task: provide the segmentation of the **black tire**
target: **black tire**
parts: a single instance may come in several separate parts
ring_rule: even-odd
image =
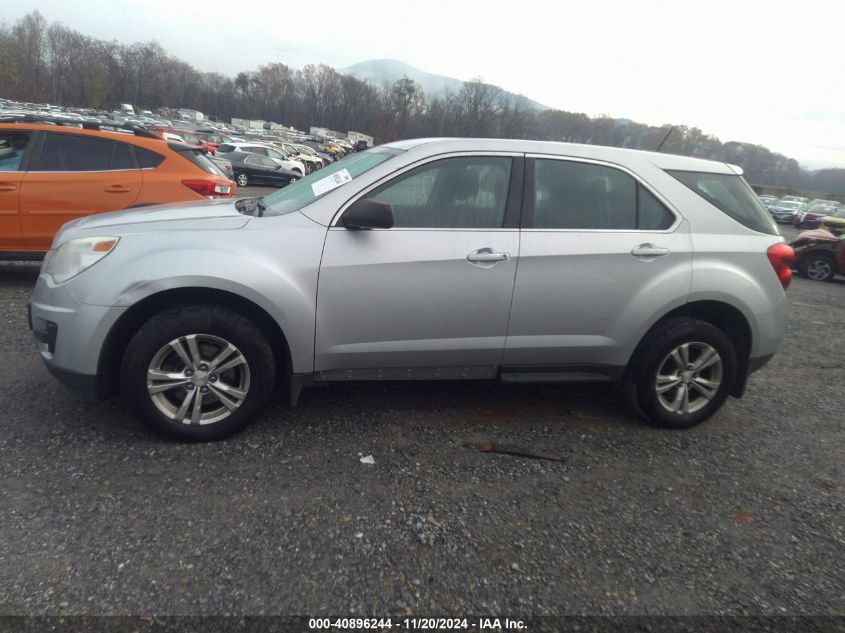
[[[824,253],[817,253],[806,258],[797,267],[798,273],[803,277],[818,281],[829,281],[833,279],[836,272],[836,264],[834,258]]]
[[[146,322],[132,338],[123,356],[120,373],[120,394],[143,422],[158,432],[186,441],[212,441],[229,437],[249,424],[265,406],[271,395],[275,381],[275,364],[272,349],[262,332],[249,320],[235,310],[211,304],[190,304],[163,311]],[[226,358],[236,358],[241,361],[232,369],[221,371],[219,378],[213,371],[197,372],[196,378],[183,380],[198,380],[197,385],[191,384],[171,388],[155,397],[148,392],[148,369],[161,358],[172,365],[170,370],[156,364],[164,371],[174,371],[189,375],[186,369],[172,369],[179,355],[170,351],[169,343],[190,335],[201,335],[196,339],[203,359],[209,361],[227,343],[233,345],[238,353]],[[162,410],[188,400],[190,390],[200,403],[200,415],[208,415],[208,423],[193,424],[185,417],[183,422],[178,422]],[[226,406],[215,388],[231,388],[229,377],[241,380],[237,388],[244,391],[239,396],[233,396],[229,403],[240,402],[232,411]],[[213,421],[216,416],[225,416],[218,421]],[[218,365],[222,368],[228,363],[222,362]],[[182,350],[189,351],[187,344]],[[193,412],[193,404],[188,408]]]
[[[641,416],[654,425],[666,428],[681,429],[689,428],[706,420],[719,410],[731,392],[737,373],[737,356],[733,343],[719,328],[705,321],[687,317],[670,317],[659,322],[647,333],[637,348],[628,367],[623,385],[624,394],[629,405]],[[688,343],[688,360],[693,363],[702,356],[692,356],[700,350],[702,355],[708,346],[717,353],[721,361],[719,383],[709,400],[698,391],[700,387],[696,384],[699,379],[712,384],[716,367],[705,368],[700,374],[692,374],[688,371],[676,372],[679,376],[687,374],[678,386],[666,391],[664,396],[657,396],[658,371],[676,363],[670,358],[671,352]],[[682,389],[688,392],[689,405],[700,407],[687,413],[672,412],[661,399],[673,399]]]
[[[240,187],[246,187],[249,183],[249,178],[247,174],[243,172],[240,172],[235,175],[237,185]]]

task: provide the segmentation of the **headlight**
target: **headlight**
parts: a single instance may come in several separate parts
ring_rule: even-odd
[[[51,275],[55,283],[63,283],[101,260],[114,249],[120,238],[111,236],[99,236],[73,239],[62,243],[49,260],[45,263],[44,272]]]

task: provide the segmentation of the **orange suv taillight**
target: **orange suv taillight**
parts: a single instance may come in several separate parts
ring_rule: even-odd
[[[790,284],[792,279],[792,275],[791,266],[795,259],[795,254],[792,247],[784,243],[778,243],[771,246],[767,249],[767,256],[774,270],[785,291]]]
[[[232,195],[232,186],[228,184],[224,184],[213,180],[200,180],[186,179],[181,181],[183,185],[200,194],[207,197],[215,197]]]

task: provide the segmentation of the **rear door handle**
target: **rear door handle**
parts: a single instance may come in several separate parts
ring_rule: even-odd
[[[14,184],[4,183],[0,183],[0,191],[16,191],[18,187]]]
[[[660,247],[650,243],[645,243],[636,246],[631,250],[631,254],[636,257],[645,258],[653,258],[667,255],[670,252],[668,248]]]
[[[482,248],[467,255],[467,261],[474,263],[495,263],[510,260],[510,254],[505,252],[498,252],[494,251],[490,248]]]
[[[110,193],[126,193],[131,191],[130,187],[119,185],[114,185],[110,186],[104,187],[104,191]]]

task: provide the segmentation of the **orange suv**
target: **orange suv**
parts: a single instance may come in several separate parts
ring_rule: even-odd
[[[65,222],[86,215],[157,204],[234,196],[236,185],[196,146],[166,141],[144,128],[111,122],[36,118],[28,117],[0,118],[0,259],[38,259],[47,251],[55,234]]]

